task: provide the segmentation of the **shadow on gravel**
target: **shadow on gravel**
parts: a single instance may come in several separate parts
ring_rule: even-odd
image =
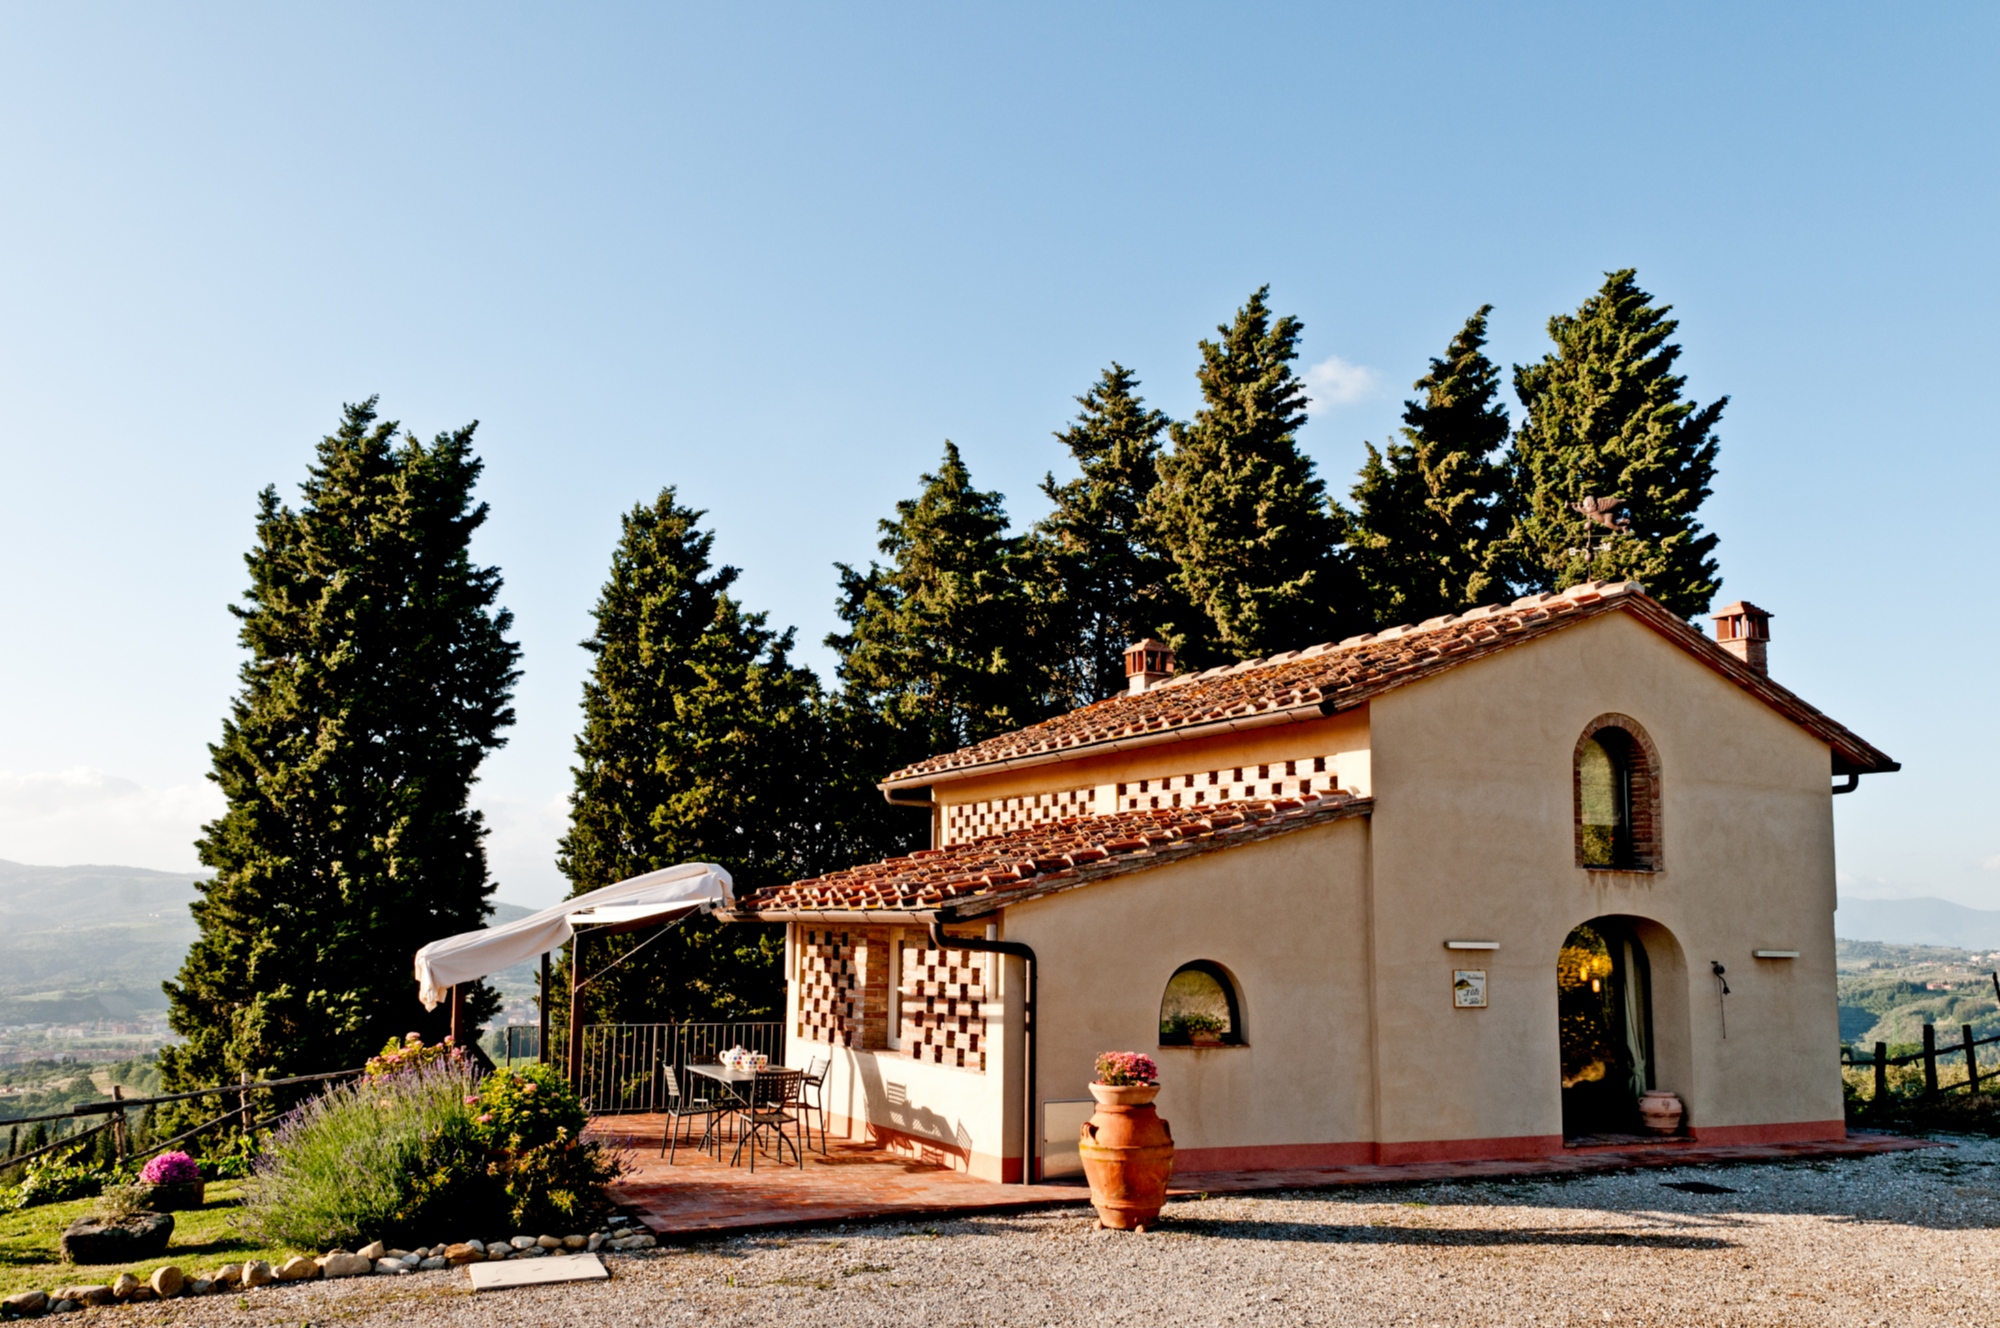
[[[1408,1246],[1461,1246],[1480,1247],[1533,1246],[1598,1247],[1612,1249],[1716,1250],[1735,1247],[1736,1242],[1716,1236],[1671,1232],[1635,1233],[1549,1229],[1502,1229],[1323,1224],[1283,1224],[1172,1218],[1157,1228],[1163,1234],[1181,1234],[1232,1240],[1370,1244]]]
[[[1813,1216],[1849,1224],[1889,1223],[1932,1230],[1986,1230],[2000,1225],[2000,1160],[1953,1149],[1869,1159],[1833,1159],[1516,1178],[1499,1178],[1361,1188],[1294,1189],[1259,1193],[1256,1199],[1281,1204],[1383,1205],[1412,1202],[1464,1210],[1497,1207],[1594,1210],[1657,1222],[1687,1221],[1706,1224],[1773,1215]],[[1177,1218],[1171,1204],[1164,1215],[1175,1225],[1196,1220]],[[1216,1199],[1251,1197],[1215,1194]]]

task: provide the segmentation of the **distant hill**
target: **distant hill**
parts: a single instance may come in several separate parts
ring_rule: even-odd
[[[1892,944],[1947,946],[1970,950],[2000,949],[2000,910],[1980,910],[1934,897],[1891,900],[1841,899],[1835,918],[1835,935],[1846,940],[1883,942]]]
[[[0,1022],[82,1021],[166,1008],[159,984],[173,976],[198,931],[188,910],[202,876],[115,866],[32,866],[0,860]],[[495,903],[492,923],[510,922],[533,911],[515,904]]]

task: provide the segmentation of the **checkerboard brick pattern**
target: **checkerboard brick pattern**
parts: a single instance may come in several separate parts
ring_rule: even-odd
[[[905,1052],[916,1060],[984,1073],[986,1067],[987,1028],[984,1010],[987,999],[987,957],[978,953],[937,949],[905,942],[901,956],[899,1000],[900,1038]]]
[[[798,1036],[807,1040],[859,1050],[881,1050],[887,1046],[887,934],[882,928],[809,928],[804,931],[799,958],[799,993]]]

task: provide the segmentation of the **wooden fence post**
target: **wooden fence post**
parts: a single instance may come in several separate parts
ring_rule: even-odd
[[[1873,1055],[1874,1083],[1874,1095],[1871,1109],[1877,1114],[1886,1114],[1888,1106],[1887,1067],[1887,1043],[1878,1041],[1874,1045]]]
[[[1935,1097],[1938,1092],[1938,1083],[1936,1057],[1935,1026],[1929,1022],[1922,1026],[1923,1037],[1924,1091],[1925,1097]]]
[[[1962,1043],[1968,1077],[1969,1093],[1976,1094],[1979,1090],[1979,1072],[1976,1054],[1975,1041],[1971,1025],[1965,1023],[1962,1027]]]
[[[254,1118],[251,1108],[249,1085],[251,1081],[250,1073],[246,1070],[240,1073],[239,1102],[239,1126],[244,1135],[250,1133]]]
[[[112,1124],[114,1159],[116,1165],[122,1167],[129,1150],[129,1138],[126,1114],[122,1108],[113,1113]],[[123,1101],[122,1085],[113,1084],[112,1093],[114,1101]]]

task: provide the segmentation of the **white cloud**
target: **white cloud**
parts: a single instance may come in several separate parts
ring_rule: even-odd
[[[1380,388],[1382,377],[1378,370],[1349,362],[1335,355],[1309,367],[1304,376],[1308,396],[1313,406],[1322,409],[1332,409],[1356,403],[1373,396]]]
[[[1979,866],[1982,870],[1993,871],[2000,871],[2000,854],[1996,854],[1980,860]]]
[[[220,814],[225,803],[219,790],[205,780],[194,784],[153,787],[94,768],[81,767],[55,772],[0,772],[0,858],[39,865],[97,864],[135,866],[172,871],[199,870],[193,846],[203,823]]]

